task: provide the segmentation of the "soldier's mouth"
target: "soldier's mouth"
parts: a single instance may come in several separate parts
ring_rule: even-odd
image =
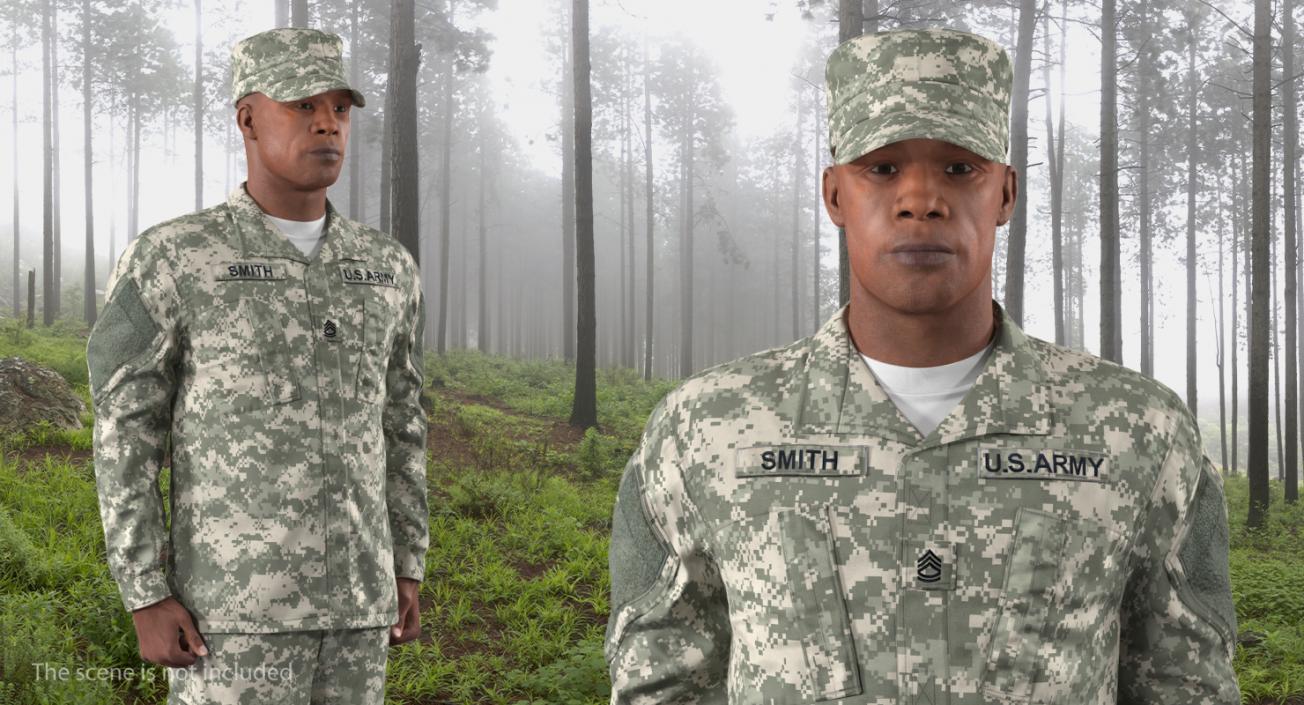
[[[953,252],[942,250],[899,250],[890,253],[893,258],[900,263],[910,266],[930,266],[939,265],[947,262],[949,258],[953,256]]]

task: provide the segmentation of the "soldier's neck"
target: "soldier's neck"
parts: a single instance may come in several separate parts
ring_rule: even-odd
[[[994,331],[994,321],[989,284],[978,289],[950,309],[931,314],[904,313],[887,305],[859,287],[853,286],[847,316],[847,323],[854,345],[860,353],[873,359],[894,365],[913,367],[933,367],[956,362],[975,354],[990,342]]]
[[[327,188],[309,191],[290,188],[285,184],[277,182],[274,177],[251,172],[246,183],[246,190],[264,213],[283,219],[299,221],[310,221],[320,219],[325,213]]]

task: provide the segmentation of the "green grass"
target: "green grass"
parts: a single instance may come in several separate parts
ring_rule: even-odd
[[[1284,485],[1274,479],[1270,484],[1270,508],[1267,525],[1256,532],[1246,529],[1249,490],[1247,477],[1224,477],[1224,488],[1228,503],[1231,538],[1230,568],[1240,643],[1237,648],[1235,667],[1244,702],[1304,703],[1304,503],[1284,504]]]
[[[20,321],[4,315],[0,319],[0,358],[14,356],[39,361],[43,365],[56,371],[75,387],[85,387],[89,381],[85,352],[88,329],[84,322],[64,317],[58,318],[51,327],[44,327],[38,319],[35,328],[26,329],[25,318]],[[80,304],[80,295],[74,301]]]
[[[439,444],[429,454],[430,548],[421,594],[423,639],[390,651],[387,703],[599,705],[608,701],[609,684],[601,647],[608,611],[607,547],[617,480],[652,407],[675,383],[663,379],[646,382],[627,369],[599,373],[599,428],[582,435],[567,427],[574,369],[557,361],[522,361],[455,350],[442,359],[426,356],[433,406],[431,425]],[[0,463],[0,703],[163,703],[167,687],[161,668],[147,666],[137,656],[134,631],[107,571],[92,466],[88,458],[79,462]],[[1268,530],[1255,533],[1244,529],[1247,486],[1242,476],[1225,480],[1232,534],[1232,577],[1240,632],[1253,638],[1237,648],[1236,667],[1245,702],[1298,703],[1304,696],[1304,506],[1285,507],[1276,482]],[[84,343],[70,336],[22,333],[17,344],[0,328],[0,352],[50,360],[85,394]],[[91,416],[81,431],[63,432],[44,427],[0,441],[6,456],[36,452],[91,451]],[[113,667],[126,677],[77,679],[76,668]],[[38,678],[34,664],[69,667],[68,679]]]

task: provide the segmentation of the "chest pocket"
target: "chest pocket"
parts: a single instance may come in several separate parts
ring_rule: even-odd
[[[290,281],[279,263],[255,264],[243,266],[234,275],[228,264],[219,265],[207,283],[206,292],[195,300],[195,323],[190,332],[189,342],[194,371],[193,385],[189,392],[192,404],[198,407],[237,412],[245,412],[298,400],[301,392],[285,333],[290,314],[284,288]]]
[[[1090,670],[1109,668],[1099,654],[1111,652],[1118,633],[1118,606],[1125,584],[1126,538],[1093,521],[1068,519],[1022,505],[1017,511],[1015,532],[1006,556],[1000,605],[989,644],[982,681],[984,691],[1002,700],[1037,703],[1053,701],[1057,692],[1093,692],[1104,673]]]
[[[351,330],[360,331],[361,335],[345,335],[344,340],[352,385],[345,385],[351,389],[355,398],[367,402],[375,402],[383,397],[386,374],[393,336],[401,311],[402,290],[399,286],[397,276],[388,270],[374,269],[364,262],[344,261],[339,264],[338,294],[340,302],[339,316],[351,325]]]
[[[827,504],[817,506],[808,514],[806,509],[776,509],[765,514],[741,518],[720,529],[717,560],[727,592],[733,633],[728,674],[729,702],[747,705],[819,702],[862,693],[843,591],[837,570]]]

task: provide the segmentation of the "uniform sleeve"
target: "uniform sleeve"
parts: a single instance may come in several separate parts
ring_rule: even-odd
[[[1238,683],[1232,664],[1235,651],[1236,619],[1229,577],[1229,529],[1221,478],[1203,449],[1192,416],[1183,412],[1150,500],[1149,509],[1136,544],[1120,614],[1119,703],[1232,705],[1241,703]]]
[[[418,276],[412,279],[417,290],[417,302],[410,306],[389,361],[386,376],[386,395],[382,422],[386,448],[387,477],[386,486],[387,507],[392,539],[395,575],[421,581],[425,573],[425,557],[428,546],[428,507],[426,477],[426,443],[428,421],[420,400],[424,385],[423,338],[425,315],[425,300]]]
[[[726,682],[731,634],[726,594],[717,568],[696,538],[697,512],[685,490],[676,443],[675,420],[663,400],[653,412],[638,449],[625,466],[614,510],[609,559],[612,610],[607,625],[604,651],[612,684],[610,705],[704,705],[727,702]]]
[[[130,611],[161,601],[172,594],[165,577],[168,536],[164,521],[162,496],[158,481],[171,428],[171,408],[176,389],[180,302],[175,281],[166,270],[151,263],[158,261],[143,234],[126,247],[109,278],[107,300],[88,337],[86,354],[95,418],[93,434],[94,461],[99,507],[105,535],[106,557],[126,609]]]

